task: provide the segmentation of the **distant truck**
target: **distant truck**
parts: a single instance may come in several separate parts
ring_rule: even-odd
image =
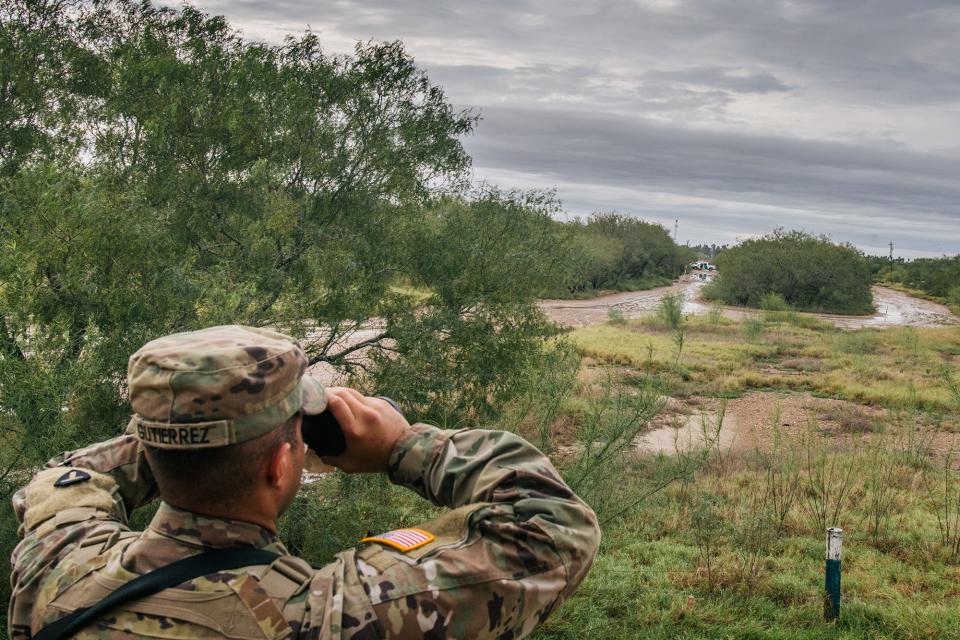
[[[717,268],[714,265],[706,261],[696,261],[689,265],[691,269],[709,271],[713,271]]]

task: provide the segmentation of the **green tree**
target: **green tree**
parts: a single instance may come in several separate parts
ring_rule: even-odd
[[[924,258],[890,264],[886,270],[880,271],[879,280],[898,283],[913,289],[919,290],[953,304],[960,304],[960,290],[957,283],[960,282],[960,255],[935,259]]]
[[[719,274],[706,293],[730,304],[758,307],[769,294],[779,294],[785,302],[795,309],[855,314],[873,312],[870,267],[862,254],[852,246],[835,244],[824,236],[815,236],[799,231],[777,230],[767,236],[748,240],[719,254],[716,259]]]
[[[686,264],[695,257],[695,253],[685,247],[678,247],[662,226],[616,213],[600,213],[592,216],[586,221],[575,220],[565,225],[571,235],[569,266],[566,287],[569,293],[578,293],[586,290],[604,288],[641,289],[668,283],[682,273]]]
[[[35,464],[54,451],[118,430],[128,409],[124,397],[126,357],[147,339],[176,330],[229,322],[277,327],[302,339],[312,361],[360,374],[378,365],[384,372],[367,376],[427,412],[435,395],[440,404],[473,415],[509,390],[512,373],[537,351],[547,330],[532,301],[537,292],[554,279],[562,244],[550,216],[557,205],[543,196],[487,192],[465,199],[444,195],[461,186],[470,162],[459,141],[476,123],[470,112],[457,112],[397,43],[360,43],[351,57],[326,55],[314,33],[274,46],[245,42],[225,21],[188,7],[173,9],[123,1],[80,4],[38,0],[5,8],[3,30],[20,34],[4,55],[24,60],[47,43],[30,29],[56,30],[61,49],[84,61],[83,84],[42,75],[36,82],[55,87],[32,102],[4,102],[9,121],[45,123],[16,147],[0,186],[0,398],[4,427],[28,435],[20,464]],[[436,292],[425,305],[390,288],[402,276]],[[430,355],[436,376],[397,376]],[[62,95],[69,96],[70,110],[59,107]]]
[[[457,426],[496,416],[504,402],[529,385],[550,331],[533,299],[562,278],[567,235],[551,217],[558,205],[550,196],[496,191],[464,192],[470,161],[459,142],[477,122],[469,111],[456,111],[398,43],[361,43],[350,56],[326,54],[312,32],[278,46],[246,42],[222,19],[187,6],[175,10],[127,0],[15,0],[0,7],[0,463],[0,496],[9,494],[28,471],[56,453],[120,432],[129,413],[125,387],[127,357],[148,339],[172,332],[229,322],[274,327],[299,337],[314,364],[331,366],[372,390],[395,396],[414,417]],[[0,521],[0,548],[9,553],[17,528],[9,509]],[[430,293],[426,301],[393,288],[398,281],[412,282]],[[355,495],[361,484],[343,486],[343,495]]]
[[[540,338],[550,331],[534,300],[547,283],[558,281],[565,265],[566,239],[550,216],[559,206],[550,196],[488,189],[467,200],[450,197],[423,211],[423,217],[407,237],[411,281],[434,292],[415,312],[392,315],[387,333],[398,343],[391,349],[377,353],[376,386],[415,410],[416,414],[445,425],[458,426],[495,417],[504,402],[515,394],[515,374],[541,356]]]

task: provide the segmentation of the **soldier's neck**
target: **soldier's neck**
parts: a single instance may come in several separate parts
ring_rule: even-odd
[[[226,504],[220,505],[196,505],[180,501],[163,498],[168,504],[182,510],[213,518],[227,519],[255,524],[275,534],[277,533],[277,513],[267,505],[258,503],[256,499],[251,500],[241,507]]]

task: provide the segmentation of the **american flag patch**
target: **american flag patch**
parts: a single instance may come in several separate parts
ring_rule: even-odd
[[[361,542],[374,542],[386,545],[403,552],[407,552],[420,547],[434,540],[435,536],[427,532],[420,529],[399,529],[383,533],[376,536],[369,536],[362,539]]]

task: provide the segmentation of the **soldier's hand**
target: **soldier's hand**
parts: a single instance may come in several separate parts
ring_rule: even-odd
[[[346,451],[340,456],[323,456],[323,461],[350,473],[373,472],[383,472],[387,470],[390,456],[397,441],[411,427],[406,419],[387,402],[379,398],[367,397],[350,388],[334,387],[326,389],[329,410],[337,420],[343,432],[346,444]]]

